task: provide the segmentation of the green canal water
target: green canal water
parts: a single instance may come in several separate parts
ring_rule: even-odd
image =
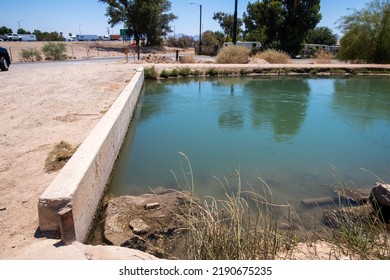
[[[179,151],[187,156],[193,168],[195,191],[198,196],[225,199],[225,191],[216,178],[228,181],[233,193],[237,187],[237,171],[239,170],[243,191],[255,191],[261,195],[265,194],[264,181],[269,186],[275,203],[290,203],[299,211],[304,210],[300,202],[304,198],[322,197],[332,195],[331,187],[339,186],[340,179],[336,174],[341,174],[342,182],[349,187],[362,188],[373,186],[376,181],[390,182],[390,78],[347,78],[276,78],[240,77],[203,80],[180,80],[161,82],[147,81],[136,112],[120,155],[112,174],[110,192],[116,195],[140,195],[158,187],[189,190],[184,177],[190,175],[187,163]]]

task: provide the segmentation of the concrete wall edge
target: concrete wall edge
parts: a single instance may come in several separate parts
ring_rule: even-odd
[[[77,151],[49,185],[39,199],[38,204],[39,226],[41,232],[51,232],[60,230],[60,221],[58,213],[63,207],[71,207],[74,221],[74,229],[77,241],[84,242],[87,236],[101,197],[105,191],[106,185],[125,136],[131,119],[137,104],[138,99],[142,91],[144,76],[143,68],[141,67],[136,69],[133,77],[106,113],[90,133],[80,146]]]

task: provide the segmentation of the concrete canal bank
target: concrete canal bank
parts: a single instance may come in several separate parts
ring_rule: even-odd
[[[113,166],[120,149],[143,86],[144,76],[143,68],[138,68],[133,78],[101,120],[95,127],[68,162],[40,197],[38,205],[39,219],[39,227],[42,233],[53,232],[60,233],[63,240],[83,242],[87,236],[100,200],[103,194]]]

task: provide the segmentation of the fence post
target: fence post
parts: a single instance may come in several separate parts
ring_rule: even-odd
[[[73,209],[69,207],[65,207],[58,212],[60,224],[60,230],[62,242],[65,244],[70,244],[74,241],[76,240],[75,228],[72,210]]]
[[[9,52],[12,63],[13,61],[13,57],[11,47],[9,47]]]

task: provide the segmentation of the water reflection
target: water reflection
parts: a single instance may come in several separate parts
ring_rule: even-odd
[[[334,81],[334,91],[332,107],[335,112],[341,116],[351,125],[362,130],[366,129],[376,122],[382,120],[386,120],[390,119],[390,105],[389,82],[389,78],[372,78],[370,79],[354,78],[352,79],[340,79]]]
[[[252,80],[245,84],[244,91],[249,95],[252,112],[252,125],[254,129],[259,130],[267,126],[272,126],[274,134],[275,141],[286,141],[293,137],[298,132],[304,121],[307,113],[308,102],[310,93],[310,87],[306,79],[284,79],[278,81],[275,86],[275,81],[269,80]]]
[[[379,169],[390,166],[390,96],[387,89],[389,79],[351,79],[253,78],[236,77],[192,80],[186,79],[157,82],[147,81],[138,111],[139,119],[135,118],[131,123],[127,142],[112,175],[112,192],[119,194],[139,194],[159,186],[174,188],[178,185],[170,169],[179,177],[182,167],[177,151],[182,151],[190,158],[198,195],[226,198],[214,176],[235,181],[235,170],[240,166],[244,190],[254,189],[261,193],[264,189],[258,177],[264,179],[272,189],[272,193],[282,202],[289,201],[299,207],[302,197],[328,196],[330,191],[322,186],[337,183],[329,164],[348,174],[347,181],[355,181],[357,187],[365,187],[364,183],[377,180],[370,178],[362,182],[360,166],[386,179]]]

